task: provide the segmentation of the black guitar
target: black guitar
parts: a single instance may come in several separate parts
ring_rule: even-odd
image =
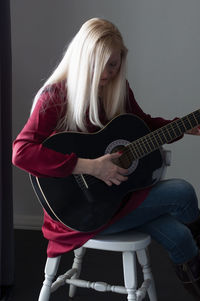
[[[170,142],[179,137],[185,132],[197,126],[200,122],[200,109],[190,114],[152,132],[149,129],[143,121],[134,115],[128,114],[120,115],[114,119],[101,130],[95,133],[91,134],[72,132],[66,132],[55,134],[44,141],[43,145],[49,148],[62,153],[76,153],[79,158],[96,158],[104,154],[118,151],[122,151],[122,155],[114,163],[128,169],[128,180],[118,185],[107,186],[103,181],[86,174],[72,175],[65,178],[40,178],[30,175],[32,184],[42,206],[53,219],[58,220],[70,228],[84,232],[89,232],[98,229],[107,223],[120,207],[124,198],[129,192],[147,187],[152,185],[159,181],[164,167],[163,157],[161,146],[166,143]]]

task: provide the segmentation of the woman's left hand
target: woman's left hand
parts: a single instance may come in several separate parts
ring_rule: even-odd
[[[196,135],[200,135],[200,126],[198,126],[192,129],[187,131],[186,134]]]

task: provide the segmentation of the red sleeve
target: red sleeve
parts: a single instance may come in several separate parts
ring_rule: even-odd
[[[53,95],[50,95],[48,89],[42,93],[38,101],[34,110],[28,120],[26,124],[13,143],[13,164],[22,169],[36,176],[60,177],[64,177],[72,173],[77,161],[76,154],[73,153],[69,154],[63,154],[47,148],[42,145],[43,141],[52,134],[61,115],[62,108],[61,97],[59,97],[59,89],[54,89]]]

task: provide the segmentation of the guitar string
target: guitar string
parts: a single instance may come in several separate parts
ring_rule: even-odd
[[[149,152],[153,151],[153,150],[158,148],[158,147],[166,142],[169,142],[173,140],[182,135],[185,131],[190,129],[199,124],[198,117],[198,115],[196,118],[194,114],[191,117],[193,118],[193,122],[192,120],[190,121],[188,117],[185,122],[189,122],[189,128],[187,128],[184,122],[180,119],[176,121],[169,124],[163,128],[161,128],[151,133],[150,133],[145,137],[140,138],[129,145],[131,146],[133,150],[136,149],[136,154],[138,150],[140,156],[142,156]],[[141,151],[140,147],[145,148],[147,149],[147,152],[145,152],[141,153]],[[196,112],[199,114],[199,120],[200,118],[200,112]],[[148,147],[150,149],[148,152]],[[164,140],[163,142],[163,138],[164,136]],[[151,145],[153,145],[153,149],[152,147]],[[161,143],[159,141],[160,139]],[[178,134],[177,132],[178,129]],[[145,141],[146,138],[146,143]],[[139,147],[136,146],[138,145]]]
[[[167,125],[158,129],[151,133],[150,133],[144,137],[141,137],[132,143],[128,145],[119,160],[120,162],[123,157],[123,163],[121,164],[123,167],[124,159],[126,166],[134,160],[138,159],[151,152],[159,148],[161,145],[171,141],[182,135],[186,131],[194,127],[199,124],[200,116],[200,110],[190,114]],[[90,185],[97,181],[98,179],[92,176],[88,175],[84,175],[84,177],[87,181],[87,184]],[[146,148],[146,151],[142,152],[140,151]],[[189,129],[187,127],[189,123]],[[164,138],[164,142],[162,136],[162,134]],[[195,116],[195,114],[198,115],[199,116]],[[178,130],[178,133],[175,132]],[[131,148],[130,150],[127,148]],[[170,139],[166,138],[169,137]],[[139,152],[139,157],[138,155]]]

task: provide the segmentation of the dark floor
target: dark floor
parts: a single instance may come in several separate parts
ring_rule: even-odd
[[[47,243],[40,231],[19,230],[15,230],[15,254],[16,258],[15,269],[15,285],[13,295],[13,301],[37,301],[40,289],[42,285],[44,275],[43,272],[46,259],[46,249]],[[153,242],[150,248],[150,252],[153,272],[156,284],[158,297],[158,301],[194,301],[182,287],[175,275],[173,269],[165,252],[160,246]],[[113,285],[116,284],[123,284],[122,262],[120,253],[114,252],[105,252],[89,249],[85,256],[82,269],[82,278],[92,281],[103,281]],[[100,293],[90,289],[78,288],[74,301],[94,301],[102,301],[127,300],[125,295],[121,295],[114,293]],[[50,300],[53,301],[65,301],[69,300],[68,295],[68,287],[64,286],[52,294]],[[73,257],[73,252],[63,255],[60,265],[59,272],[64,273],[71,265]]]

